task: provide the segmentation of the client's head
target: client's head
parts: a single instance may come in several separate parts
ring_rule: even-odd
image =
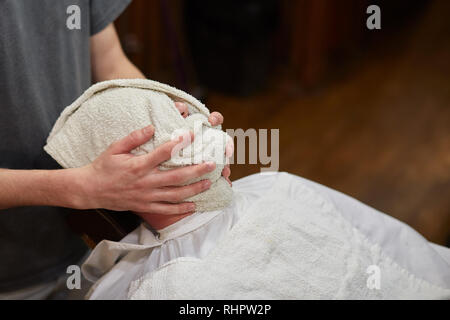
[[[159,166],[161,170],[170,170],[177,167],[211,161],[216,163],[216,169],[203,176],[188,182],[187,184],[206,179],[211,180],[211,187],[206,191],[185,200],[196,203],[196,210],[202,212],[224,208],[231,202],[232,190],[228,183],[221,175],[227,160],[225,155],[226,145],[230,143],[231,138],[218,128],[212,128],[208,121],[209,112],[204,105],[190,95],[166,85],[148,80],[114,80],[94,85],[62,113],[51,132],[44,149],[64,168],[80,167],[91,163],[114,142],[134,131],[152,124],[155,129],[153,139],[131,152],[137,155],[151,152],[160,145],[190,131],[194,133],[195,138],[193,143]],[[150,223],[160,219],[155,215],[141,215]],[[153,226],[159,228],[165,225]]]

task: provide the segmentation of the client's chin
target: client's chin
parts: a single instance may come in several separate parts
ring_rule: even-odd
[[[195,212],[185,213],[187,214],[173,215],[156,214],[150,213],[138,213],[136,212],[137,215],[141,217],[143,221],[144,221],[154,229],[156,230],[160,230],[165,228],[194,213]]]

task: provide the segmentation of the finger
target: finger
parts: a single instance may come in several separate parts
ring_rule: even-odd
[[[171,187],[159,189],[158,191],[154,192],[153,197],[156,201],[161,201],[174,203],[178,203],[184,200],[200,193],[207,190],[211,187],[211,180],[203,180],[192,184],[184,186],[178,187]]]
[[[216,166],[214,162],[208,162],[200,164],[182,167],[166,171],[160,171],[159,173],[151,175],[152,182],[156,185],[160,187],[175,186],[183,184],[193,179],[198,178],[214,170]]]
[[[130,153],[134,149],[147,142],[151,139],[154,133],[154,127],[151,125],[141,129],[134,131],[124,138],[115,142],[108,148],[107,152],[114,154],[119,154]]]
[[[222,171],[222,175],[225,179],[230,185],[231,187],[232,185],[232,183],[229,177],[230,177],[231,173],[231,170],[229,165],[226,165]]]
[[[175,102],[175,105],[176,107],[179,111],[181,115],[185,118],[189,115],[188,107],[187,107],[186,103],[182,102]]]
[[[177,204],[166,203],[162,202],[152,202],[145,207],[143,212],[156,214],[171,215],[177,215],[189,213],[194,212],[196,208],[195,204],[192,202],[185,202]]]
[[[225,178],[229,178],[231,174],[231,170],[228,164],[227,167],[226,165],[222,171],[222,176]]]
[[[165,143],[161,145],[151,152],[145,155],[140,156],[136,161],[141,162],[141,166],[145,167],[149,169],[154,168],[158,166],[163,162],[170,159],[174,151],[177,152],[183,148],[187,147],[194,140],[194,136],[192,132],[190,132],[186,135],[183,135],[175,139]]]
[[[217,112],[212,112],[209,117],[208,120],[212,126],[222,125],[221,124],[223,123],[224,119],[223,115],[221,113]]]

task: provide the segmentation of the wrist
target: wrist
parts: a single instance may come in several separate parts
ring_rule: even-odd
[[[89,202],[89,196],[90,192],[88,189],[90,184],[86,166],[81,168],[75,168],[58,170],[53,172],[53,174],[49,175],[49,180],[48,184],[50,188],[49,192],[53,198],[50,201],[52,205],[76,209],[83,210],[93,208]]]
[[[94,190],[93,186],[92,175],[90,172],[90,166],[80,167],[82,168],[67,169],[70,181],[68,181],[68,185],[72,186],[71,190],[69,193],[70,199],[68,199],[71,208],[82,210],[98,208],[94,202],[92,195],[94,194]]]

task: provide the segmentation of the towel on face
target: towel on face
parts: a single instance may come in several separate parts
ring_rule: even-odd
[[[44,150],[64,168],[82,167],[92,162],[114,142],[141,128],[151,125],[155,127],[154,137],[148,142],[132,151],[133,154],[140,155],[151,152],[160,145],[188,131],[194,132],[195,138],[193,143],[178,154],[160,165],[161,171],[206,161],[216,162],[216,170],[186,183],[189,184],[204,179],[209,179],[212,183],[209,190],[187,199],[195,203],[198,212],[217,210],[225,207],[231,202],[232,194],[231,187],[220,174],[226,164],[225,151],[226,144],[231,138],[218,126],[213,128],[208,121],[209,111],[202,103],[190,95],[173,87],[150,80],[136,79],[121,79],[98,83],[92,86],[74,102],[64,110],[56,122],[48,138]],[[175,106],[175,102],[184,102],[188,107],[190,115],[184,119]]]

